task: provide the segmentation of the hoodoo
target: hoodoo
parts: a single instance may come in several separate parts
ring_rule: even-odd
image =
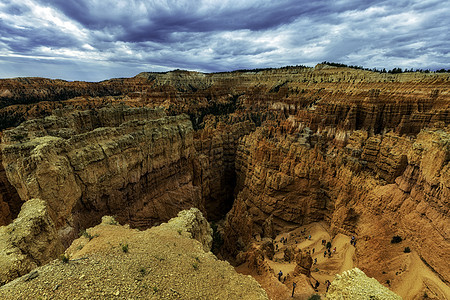
[[[133,265],[141,263],[136,253],[157,252],[142,265],[134,265],[136,280],[110,292],[106,286],[99,292],[119,296],[128,288],[136,289],[135,297],[149,292],[156,298],[174,298],[192,294],[188,286],[178,287],[172,260],[177,252],[186,260],[176,269],[194,273],[193,279],[205,281],[208,276],[228,286],[232,293],[219,288],[215,295],[202,286],[200,291],[205,297],[221,295],[228,298],[270,299],[307,298],[316,293],[330,300],[357,294],[382,299],[450,298],[450,259],[448,254],[450,230],[450,76],[445,73],[413,73],[391,74],[322,65],[315,68],[299,67],[207,74],[179,70],[165,73],[142,73],[132,78],[113,79],[97,83],[70,82],[37,78],[0,80],[0,117],[2,129],[0,180],[0,278],[0,295],[14,298],[14,286],[31,293],[42,288],[49,275],[57,286],[40,293],[43,297],[65,297],[64,278],[72,275],[81,286],[83,280],[96,281],[93,273],[69,273],[83,271],[83,265],[99,265],[105,274],[110,266],[101,262],[129,250]],[[146,276],[162,265],[168,268],[155,273],[158,282]],[[118,269],[112,272],[126,269],[126,262],[117,258]],[[220,262],[209,252],[211,246],[214,254],[232,264]],[[371,290],[361,294],[359,289],[369,283]],[[140,239],[153,243],[151,247],[139,244]],[[231,279],[227,282],[219,272],[225,272]],[[188,208],[170,223],[161,225]],[[66,262],[56,260],[63,252]],[[192,223],[204,229],[193,230]]]

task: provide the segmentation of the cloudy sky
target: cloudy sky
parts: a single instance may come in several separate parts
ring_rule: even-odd
[[[165,71],[179,68],[207,72],[226,71],[245,68],[276,67],[299,64],[312,66],[324,60],[362,66],[391,69],[395,67],[433,69],[450,68],[450,0],[394,0],[384,1],[348,0],[153,0],[0,0],[0,78],[26,76],[37,76],[70,80],[97,81],[114,77],[131,77],[142,71]]]

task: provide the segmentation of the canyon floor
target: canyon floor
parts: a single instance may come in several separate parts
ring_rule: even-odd
[[[245,263],[235,268],[238,273],[253,276],[267,292],[269,297],[274,300],[297,299],[308,299],[312,294],[317,294],[327,299],[325,280],[333,281],[336,275],[352,269],[357,266],[355,252],[358,242],[357,238],[355,246],[350,243],[352,237],[340,233],[330,240],[329,228],[325,222],[317,222],[279,234],[274,240],[275,248],[275,254],[272,260],[265,258],[273,271],[260,275]],[[418,255],[414,251],[396,257],[392,264],[398,265],[399,272],[395,274],[389,284],[382,283],[405,299],[449,299],[450,287],[443,282],[437,274],[428,269]],[[287,261],[284,257],[284,249],[292,246],[298,250],[305,250],[310,253],[313,259],[318,261],[312,265],[310,277],[302,276],[294,277],[295,261]],[[331,249],[336,248],[335,252],[331,250],[331,256],[323,254],[327,250],[326,245],[321,241],[331,242]],[[424,297],[422,281],[426,283],[427,287],[432,289],[436,293],[429,293]],[[292,282],[297,282],[293,298],[292,296]],[[277,279],[277,275],[280,270],[283,274],[281,282]],[[313,287],[317,280],[320,284],[317,289]],[[288,242],[281,242],[285,238]]]

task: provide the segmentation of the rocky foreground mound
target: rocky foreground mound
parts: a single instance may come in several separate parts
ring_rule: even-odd
[[[179,213],[177,217],[159,226],[143,231],[119,225],[112,217],[104,217],[101,224],[89,229],[67,249],[63,260],[56,260],[38,269],[1,287],[0,299],[118,299],[268,299],[266,293],[252,277],[238,274],[229,263],[217,259],[209,250],[212,240],[212,230],[198,209],[193,208]]]
[[[330,300],[347,299],[366,299],[389,300],[401,300],[402,298],[383,286],[375,279],[367,277],[362,271],[357,268],[343,272],[341,275],[337,275],[330,288],[325,298]]]

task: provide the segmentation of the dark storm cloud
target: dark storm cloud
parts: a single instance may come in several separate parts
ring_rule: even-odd
[[[235,30],[240,29],[261,30],[284,24],[306,14],[313,13],[318,14],[325,11],[327,4],[320,1],[303,2],[290,0],[278,1],[272,3],[265,1],[248,1],[249,5],[244,1],[222,1],[230,5],[202,5],[202,1],[127,1],[125,6],[120,5],[120,1],[91,1],[41,0],[41,3],[55,6],[71,18],[92,29],[120,26],[132,29],[153,29],[171,32],[184,31],[198,31]],[[143,21],[137,26],[132,25],[136,21]],[[102,8],[110,7],[106,14]]]
[[[35,69],[55,65],[55,70],[63,70],[66,65],[67,75],[61,77],[70,79],[87,74],[78,70],[81,65],[96,72],[87,72],[88,80],[103,79],[114,76],[120,68],[125,72],[151,70],[158,71],[179,68],[203,71],[223,71],[242,68],[277,67],[285,65],[305,64],[312,65],[324,60],[381,68],[405,67],[424,68],[450,68],[449,57],[450,42],[448,37],[450,8],[439,1],[364,1],[360,0],[314,1],[283,0],[277,1],[251,0],[246,1],[230,0],[205,0],[201,1],[181,0],[140,1],[84,0],[73,1],[61,0],[4,0],[0,5],[0,77],[6,77],[14,71],[13,65],[23,71],[17,73],[33,76],[33,62],[38,62]],[[55,73],[49,70],[49,74],[64,74],[59,71]]]
[[[10,42],[8,43],[10,50],[19,53],[32,53],[35,48],[44,45],[47,47],[75,47],[79,45],[79,42],[66,34],[52,28],[37,28],[29,27],[20,29],[7,25],[0,20],[0,40],[10,39]]]

